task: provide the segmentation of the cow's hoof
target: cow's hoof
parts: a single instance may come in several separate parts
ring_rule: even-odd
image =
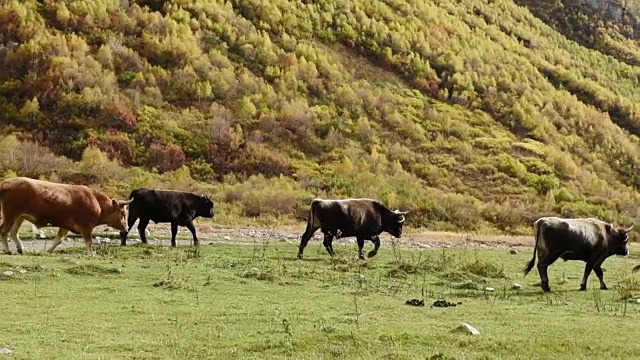
[[[603,290],[608,290],[608,287],[605,285],[601,285],[600,289]]]
[[[22,255],[23,254],[23,250],[21,249],[19,249],[17,250],[18,254]]]
[[[543,292],[548,293],[546,292],[551,292],[551,290],[549,286],[550,285],[544,284],[541,285]]]
[[[362,255],[359,255],[359,260],[363,260],[363,261],[367,259]]]
[[[377,255],[377,251],[371,250],[373,251],[368,252],[367,257],[370,258],[371,258]]]
[[[297,259],[302,260],[303,259],[303,255],[300,253],[298,254],[297,255]]]
[[[586,285],[581,285],[579,291],[586,291],[587,289],[586,290]]]
[[[10,251],[4,251],[2,252],[6,255],[12,255],[12,252]]]

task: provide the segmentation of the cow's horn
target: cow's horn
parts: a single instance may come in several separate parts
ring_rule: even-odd
[[[399,221],[397,222],[400,223],[404,223],[405,219],[404,215],[401,215],[401,217]]]
[[[405,215],[409,213],[409,211],[403,211],[395,210],[394,213],[401,215]]]
[[[625,230],[625,232],[629,232],[630,231],[634,228],[635,224],[635,221],[630,227]]]
[[[133,199],[128,199],[130,200],[124,200],[118,201],[118,204],[121,206],[127,205],[131,203],[132,201],[133,203]]]

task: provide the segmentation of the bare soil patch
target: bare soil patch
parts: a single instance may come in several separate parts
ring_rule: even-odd
[[[462,247],[496,249],[510,249],[533,246],[534,240],[532,236],[484,235],[469,233],[461,233],[430,231],[422,229],[407,228],[402,238],[396,239],[385,233],[380,236],[383,245],[389,245],[393,242],[402,247],[427,249],[432,248],[445,248]],[[273,228],[245,227],[221,228],[209,223],[204,223],[197,226],[198,235],[203,245],[226,243],[244,245],[255,244],[256,241],[262,242],[269,241],[285,241],[292,244],[297,244],[304,230],[304,226],[295,226]],[[40,252],[50,245],[57,228],[44,228],[37,230],[36,238],[23,236],[24,247],[28,251]],[[149,232],[147,236],[149,243],[159,245],[169,245],[170,233],[170,224],[151,224],[146,228]],[[99,226],[94,233],[94,244],[119,244],[118,232],[105,226]],[[59,245],[57,249],[84,245],[81,238],[71,235]],[[191,234],[185,229],[180,227],[177,241],[179,245],[186,245],[191,244]],[[127,244],[134,244],[139,243],[138,230],[134,227],[128,237]],[[355,243],[355,237],[333,240],[337,243]],[[321,241],[322,233],[318,230],[312,240]]]

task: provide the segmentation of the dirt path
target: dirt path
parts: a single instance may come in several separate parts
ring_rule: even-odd
[[[412,248],[440,248],[461,247],[507,249],[533,247],[533,238],[529,236],[502,236],[428,231],[420,229],[406,229],[401,239],[394,239],[400,246]],[[242,227],[228,228],[218,228],[208,224],[202,224],[198,226],[198,235],[203,245],[227,243],[225,244],[252,245],[256,242],[271,241],[285,241],[292,244],[297,244],[303,229],[290,227],[284,227],[275,229]],[[22,232],[34,232],[32,236],[23,236],[23,243],[27,251],[40,252],[51,245],[56,228],[44,228],[39,230],[27,227]],[[147,229],[149,232],[147,236],[149,243],[159,245],[170,245],[170,229],[168,224],[150,224]],[[100,225],[94,233],[94,244],[108,243],[113,244],[119,244],[117,231]],[[185,228],[180,228],[178,234],[178,245],[187,245],[192,244],[190,234]],[[84,245],[82,239],[77,237],[68,237],[57,249]],[[132,244],[139,243],[139,237],[135,228],[130,233],[127,243]],[[385,233],[381,236],[382,246],[388,246],[392,240],[391,236]],[[334,240],[338,243],[355,242],[355,237]],[[322,236],[319,230],[311,241],[321,241]]]

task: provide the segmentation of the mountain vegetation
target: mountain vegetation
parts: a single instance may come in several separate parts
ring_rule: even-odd
[[[21,175],[96,185],[124,197],[133,187],[151,186],[212,192],[217,202],[217,223],[226,224],[249,222],[282,223],[304,220],[312,197],[374,197],[394,208],[411,209],[410,224],[432,229],[519,233],[530,231],[531,222],[540,215],[596,217],[626,225],[638,217],[640,106],[640,58],[637,9],[627,1],[395,0],[257,1],[164,0],[3,0],[0,10],[0,128],[0,170],[3,176]]]

